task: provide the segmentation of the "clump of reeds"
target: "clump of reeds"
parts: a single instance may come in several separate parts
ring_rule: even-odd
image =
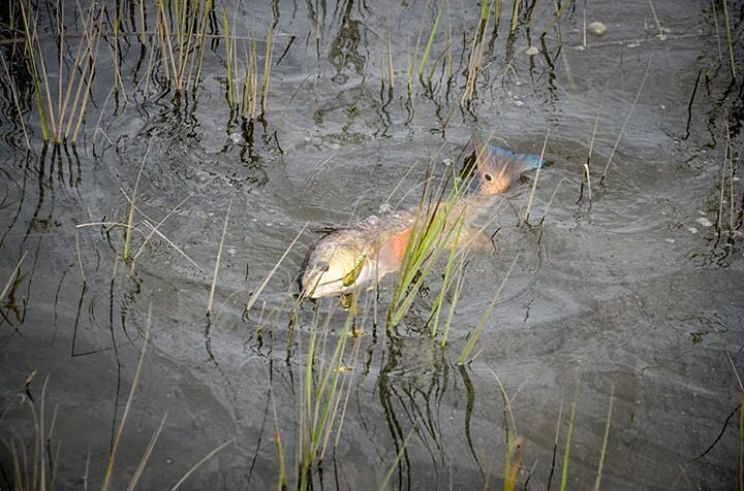
[[[223,20],[226,49],[227,81],[227,100],[232,110],[237,110],[242,118],[255,121],[259,107],[262,114],[266,112],[268,103],[268,94],[271,74],[274,38],[274,27],[270,26],[267,33],[263,55],[264,59],[262,77],[259,83],[259,52],[257,40],[248,40],[241,60],[238,56],[238,37],[232,26],[235,23],[230,21],[226,8],[223,13]],[[238,81],[238,75],[243,64],[243,81],[241,85]]]
[[[737,180],[736,175],[736,171],[739,162],[744,151],[744,142],[735,153],[732,145],[730,132],[728,129],[728,119],[724,118],[724,124],[726,127],[726,142],[724,152],[724,156],[721,168],[721,177],[720,181],[716,222],[715,224],[716,232],[719,237],[728,236],[728,243],[732,242],[737,232],[737,226],[741,225],[744,212],[744,201],[741,207],[737,212],[736,208],[738,199],[735,184]]]
[[[727,0],[723,0],[723,11],[725,23],[727,44],[728,48],[731,68],[732,79],[735,79],[737,74],[736,65],[734,43],[732,40],[731,28],[729,14],[727,4]]]
[[[466,84],[461,99],[461,104],[466,105],[474,98],[476,85],[478,77],[483,65],[483,59],[486,46],[486,34],[491,13],[491,2],[488,0],[481,1],[481,12],[475,36],[473,38],[468,63]],[[498,5],[497,9],[500,13],[500,0],[495,0]],[[520,3],[515,1],[515,9],[518,3]]]
[[[278,474],[278,485],[283,489],[287,487],[291,478],[296,478],[295,487],[302,490],[313,488],[313,468],[322,466],[326,453],[338,444],[351,391],[354,367],[358,359],[362,337],[357,325],[359,310],[357,293],[348,296],[347,317],[340,332],[334,332],[335,302],[331,302],[331,308],[324,317],[319,309],[315,309],[310,323],[307,345],[303,345],[303,337],[289,333],[288,344],[297,348],[296,354],[305,360],[299,365],[301,385],[298,409],[298,430],[295,452],[296,474],[290,474],[287,469],[288,455],[280,429],[273,396],[275,428],[274,439],[277,454]],[[297,235],[251,295],[245,307],[244,316],[252,309],[269,282],[304,232],[304,227]],[[303,298],[299,298],[292,308],[291,317],[296,318]]]
[[[423,24],[419,29],[415,39],[415,44],[408,58],[407,75],[407,90],[409,101],[414,89],[414,82],[416,77],[427,90],[429,95],[433,95],[432,78],[437,67],[441,66],[443,71],[448,73],[450,81],[453,75],[453,64],[451,47],[453,43],[451,31],[450,17],[447,12],[449,11],[449,2],[445,1],[446,6],[437,8],[435,17],[420,59],[419,58],[421,44],[424,34]],[[387,73],[389,88],[392,89],[394,82],[394,77],[392,49],[392,43],[389,31],[387,37],[387,51],[386,55]],[[433,52],[435,42],[439,34],[442,18],[446,18],[447,26],[446,34],[447,40],[445,48],[434,57]]]
[[[160,50],[166,77],[178,93],[195,90],[200,79],[206,41],[207,28],[210,22],[210,16],[212,8],[212,0],[174,0],[167,5],[165,0],[157,0],[157,21],[155,34]]]
[[[24,385],[24,393],[20,400],[22,404],[27,406],[30,412],[34,430],[33,447],[30,452],[21,436],[17,431],[13,431],[13,436],[9,438],[4,437],[0,441],[10,452],[12,461],[12,475],[4,477],[12,483],[13,489],[45,490],[53,487],[60,456],[60,446],[53,445],[54,431],[57,413],[57,406],[55,406],[51,420],[47,416],[47,388],[49,377],[47,376],[43,384],[38,409],[36,403],[31,396],[30,389],[37,372],[35,369],[27,379]],[[0,417],[0,424],[4,418],[5,412]]]
[[[439,9],[427,42],[418,70],[418,76],[420,81],[424,84],[430,86],[433,72],[437,65],[437,61],[434,62],[427,75],[425,75],[425,70],[428,63],[437,34],[443,13],[441,9]]]
[[[504,405],[504,410],[506,437],[506,454],[504,462],[504,491],[513,491],[517,486],[517,480],[522,472],[523,466],[523,458],[521,444],[521,439],[518,432],[515,419],[512,408],[513,399],[508,396],[506,389],[497,375],[492,371],[498,383]]]
[[[504,460],[504,490],[511,490],[517,489],[518,479],[524,472],[523,440],[519,435],[513,410],[514,398],[509,396],[505,387],[495,372],[491,371],[498,384],[501,393],[504,406],[504,419],[506,434],[506,454]],[[577,400],[575,395],[572,404],[565,436],[561,439],[561,430],[563,422],[564,403],[562,399],[559,408],[553,447],[553,455],[547,479],[547,489],[551,489],[552,482],[557,470],[560,474],[560,484],[559,489],[563,491],[570,489],[569,484],[571,461],[571,449],[576,423],[576,416]],[[609,402],[594,483],[594,491],[600,491],[610,434],[614,402],[614,385],[610,391]],[[557,461],[562,446],[562,460]],[[531,476],[523,483],[524,488]]]
[[[353,369],[357,360],[361,343],[361,338],[356,330],[357,310],[357,296],[353,294],[347,317],[342,330],[337,335],[334,343],[330,320],[335,316],[332,308],[322,320],[319,310],[314,311],[304,363],[300,366],[302,370],[298,425],[297,457],[297,488],[303,490],[313,488],[312,470],[314,466],[321,466],[327,451],[338,444],[351,391],[353,376]],[[286,486],[288,478],[285,465],[286,459],[285,451],[277,420],[275,440],[279,464],[279,482]],[[348,340],[353,339],[351,352],[347,353]],[[332,350],[329,359],[327,354],[328,349]],[[349,355],[348,365],[346,359]]]
[[[448,256],[444,274],[440,291],[431,308],[431,318],[429,328],[431,337],[435,337],[439,334],[440,319],[446,302],[449,301],[450,305],[448,314],[443,326],[439,342],[441,346],[446,346],[455,311],[464,285],[465,275],[465,267],[467,255],[467,251],[460,251],[454,246],[450,251]],[[458,238],[461,236],[461,228],[455,233]],[[451,291],[451,295],[448,299],[448,297]]]
[[[465,241],[464,236],[466,229],[464,210],[460,202],[468,186],[464,183],[457,184],[445,195],[446,180],[442,182],[441,188],[437,189],[433,187],[431,178],[427,178],[414,225],[404,255],[399,277],[387,318],[388,328],[392,329],[396,327],[410,308],[419,290],[432,271],[439,258],[449,249],[451,251],[448,258],[444,292],[452,282],[459,246]],[[444,297],[441,293],[435,305],[434,315],[437,320]],[[431,333],[436,336],[436,322]]]
[[[97,3],[93,3],[84,15],[79,17],[84,33],[73,42],[66,34],[66,28],[64,24],[64,4],[58,4],[56,23],[53,27],[57,33],[58,41],[57,58],[53,59],[47,54],[51,51],[45,49],[38,27],[39,13],[30,1],[24,0],[19,3],[24,33],[24,45],[34,90],[34,97],[44,140],[59,144],[65,142],[76,143],[87,112],[92,82],[96,69],[98,44],[101,33],[101,8]],[[54,77],[50,72],[55,66],[57,70],[57,83],[55,88],[52,81]],[[75,54],[70,64],[63,58],[67,52]]]

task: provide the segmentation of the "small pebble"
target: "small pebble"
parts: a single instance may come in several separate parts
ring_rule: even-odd
[[[518,107],[520,107],[524,105],[524,102],[520,100],[515,100],[514,104]]]
[[[697,223],[704,227],[709,227],[713,226],[713,224],[708,218],[704,217],[700,217],[695,220]]]
[[[670,244],[674,244],[675,242],[675,240],[671,238],[666,238],[665,241]]]
[[[231,247],[227,249],[227,253],[232,256],[236,255],[237,251],[236,248],[232,247]]]
[[[390,204],[388,203],[382,203],[379,207],[379,213],[381,214],[385,214],[391,211],[392,208]]]
[[[534,56],[540,53],[540,49],[534,46],[530,46],[525,50],[525,54],[528,56]]]
[[[241,134],[236,132],[234,132],[229,135],[230,140],[234,143],[238,144],[244,142],[244,140]]]
[[[608,31],[606,25],[599,21],[595,21],[587,25],[587,31],[592,34],[600,37],[605,35]]]
[[[693,234],[696,234],[700,231],[697,228],[693,227],[688,227],[688,231]]]
[[[454,162],[450,159],[448,158],[444,158],[441,163],[445,166],[451,166]]]
[[[634,41],[627,44],[626,47],[631,48],[636,48],[640,46],[640,42],[636,41]]]

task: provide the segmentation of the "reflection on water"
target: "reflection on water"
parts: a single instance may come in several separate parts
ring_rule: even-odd
[[[738,480],[742,298],[742,238],[744,195],[740,171],[743,74],[735,41],[741,26],[741,3],[700,5],[694,2],[592,3],[491,2],[483,23],[481,5],[413,2],[273,2],[271,8],[216,4],[206,16],[204,46],[171,44],[173,54],[200,61],[184,73],[197,89],[177,92],[168,43],[186,39],[174,18],[164,26],[155,8],[135,0],[101,6],[95,74],[79,94],[65,84],[89,25],[68,6],[37,8],[40,32],[34,53],[45,53],[48,90],[24,44],[22,10],[15,4],[1,13],[0,70],[0,359],[0,488],[35,487],[43,478],[50,488],[101,485],[116,446],[112,483],[130,483],[145,459],[138,485],[220,488],[312,485],[321,488],[395,487],[400,488],[558,487],[566,465],[567,487],[646,488],[732,488]],[[552,163],[539,174],[524,179],[492,210],[493,249],[469,254],[457,305],[450,291],[444,313],[455,308],[447,345],[430,336],[431,308],[442,286],[443,266],[427,278],[400,326],[385,326],[395,279],[361,296],[346,311],[337,299],[298,302],[296,280],[304,256],[325,231],[416,203],[428,172],[440,177],[461,166],[473,128],[516,151],[538,153],[549,128],[546,158]],[[270,66],[266,111],[248,120],[228,100],[228,75],[243,92],[254,46],[260,75]],[[43,124],[78,96],[89,100],[78,143],[43,145]],[[518,252],[520,257],[466,366],[455,363]],[[609,27],[605,37],[584,34],[584,25],[598,19]],[[476,70],[473,101],[460,105],[468,77]],[[228,56],[224,18],[230,19],[236,53]],[[273,57],[265,61],[267,26],[274,26]],[[483,49],[480,67],[470,66],[473,49]],[[319,446],[308,467],[303,459],[317,439]],[[59,18],[67,29],[61,41],[55,27]],[[356,336],[344,336],[350,314]]]
[[[352,18],[353,1],[347,1],[344,6],[339,28],[331,43],[329,51],[329,60],[331,64],[336,70],[336,75],[330,78],[333,82],[339,85],[344,85],[349,80],[349,76],[345,72],[351,68],[357,74],[363,77],[363,73],[365,62],[365,57],[359,52],[361,31],[363,27],[363,23]]]

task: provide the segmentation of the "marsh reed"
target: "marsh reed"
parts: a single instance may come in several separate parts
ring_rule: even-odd
[[[461,104],[466,105],[474,99],[476,91],[476,85],[479,74],[482,69],[483,62],[486,45],[486,34],[491,14],[491,4],[490,0],[485,0],[481,2],[481,11],[479,20],[475,35],[473,37],[468,63],[466,84],[461,99]],[[497,13],[501,11],[500,0],[495,0]],[[515,10],[517,7],[518,2],[515,0]]]
[[[226,7],[223,13],[223,22],[225,41],[227,75],[226,84],[228,104],[232,110],[238,112],[241,117],[249,121],[256,120],[259,109],[261,115],[266,113],[268,106],[268,98],[272,67],[274,36],[274,26],[269,26],[264,44],[262,75],[259,79],[259,42],[255,40],[244,41],[242,58],[238,54],[238,38],[234,28],[235,23],[234,16],[232,22]],[[242,71],[243,82],[239,84],[239,75]]]
[[[200,79],[206,43],[206,34],[212,10],[212,0],[174,0],[166,4],[166,0],[156,0],[157,20],[155,33],[166,78],[171,82],[178,93],[183,93],[196,90]]]
[[[94,2],[79,18],[83,32],[82,36],[69,39],[66,34],[66,27],[63,22],[66,7],[61,1],[57,2],[57,18],[50,21],[54,30],[57,34],[58,52],[57,58],[50,56],[50,48],[46,45],[39,32],[39,13],[30,1],[22,0],[19,5],[23,26],[25,52],[34,90],[34,98],[44,141],[58,144],[67,142],[75,144],[86,116],[98,59],[98,46],[101,35],[102,16],[100,7]],[[69,64],[63,55],[68,52],[74,54]],[[57,78],[56,88],[52,81]],[[55,76],[49,71],[54,69]]]

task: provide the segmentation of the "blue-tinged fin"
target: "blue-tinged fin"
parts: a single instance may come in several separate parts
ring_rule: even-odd
[[[492,143],[488,143],[487,147],[489,155],[496,155],[494,156],[510,159],[515,159],[527,163],[532,170],[544,167],[546,162],[537,154],[530,154],[518,153],[502,147],[497,146]]]

